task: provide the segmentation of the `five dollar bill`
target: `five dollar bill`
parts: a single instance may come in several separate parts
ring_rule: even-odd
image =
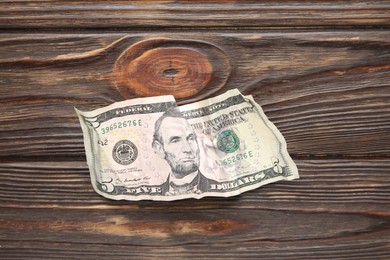
[[[76,109],[83,132],[85,149],[93,187],[97,193],[107,198],[117,200],[154,200],[167,201],[190,198],[198,199],[207,196],[225,197],[234,196],[261,186],[281,180],[291,180],[299,178],[297,167],[287,152],[286,142],[278,130],[267,118],[262,109],[251,96],[244,96],[235,88],[217,97],[178,107],[173,96],[164,96],[133,99],[115,103],[109,106],[88,112],[83,112]]]

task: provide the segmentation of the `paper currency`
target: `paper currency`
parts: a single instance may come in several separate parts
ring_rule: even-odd
[[[239,194],[279,180],[290,180],[298,178],[298,170],[287,151],[285,140],[277,129],[267,118],[260,107],[251,96],[243,96],[236,88],[216,97],[183,106],[177,107],[173,96],[153,97],[123,101],[91,112],[82,112],[76,109],[83,131],[87,158],[92,184],[96,192],[103,196],[111,199],[142,200],[157,200],[166,201],[189,198],[201,198],[207,196],[229,197]]]

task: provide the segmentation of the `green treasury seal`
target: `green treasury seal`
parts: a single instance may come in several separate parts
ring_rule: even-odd
[[[112,152],[113,159],[119,164],[126,165],[128,165],[132,163],[137,159],[138,153],[137,147],[130,141],[128,140],[119,140],[115,145]]]
[[[217,142],[217,147],[223,152],[228,153],[232,153],[236,151],[239,147],[240,141],[238,137],[233,130],[226,130],[219,134]]]

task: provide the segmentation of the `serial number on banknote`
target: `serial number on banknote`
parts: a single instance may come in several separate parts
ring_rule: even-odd
[[[107,127],[101,128],[101,132],[102,134],[106,134],[113,130],[118,129],[135,126],[142,126],[142,120],[140,119],[138,120],[129,120],[121,122],[116,122]]]
[[[254,157],[252,151],[247,151],[249,152],[246,152],[232,156],[219,160],[217,160],[215,161],[217,165],[221,166],[228,165],[235,163],[238,161]]]

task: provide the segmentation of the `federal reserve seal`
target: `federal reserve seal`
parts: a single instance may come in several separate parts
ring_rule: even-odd
[[[117,142],[114,147],[112,153],[113,158],[118,164],[127,165],[131,164],[132,163],[137,159],[138,155],[138,150],[136,146],[130,141],[125,139]]]
[[[236,151],[239,147],[240,141],[238,137],[233,130],[225,130],[219,134],[217,141],[217,147],[223,152],[228,153],[232,153]]]

